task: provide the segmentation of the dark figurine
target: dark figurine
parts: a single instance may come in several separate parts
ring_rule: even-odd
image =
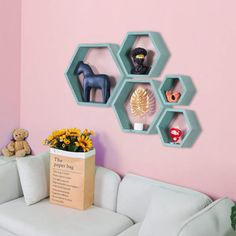
[[[94,74],[90,66],[82,61],[81,60],[78,64],[75,74],[78,76],[82,73],[84,76],[83,83],[84,101],[86,102],[90,102],[90,94],[91,88],[100,89],[102,90],[103,99],[103,103],[106,103],[110,96],[110,81],[108,76],[104,74]]]
[[[131,52],[131,56],[133,60],[134,67],[131,69],[131,73],[134,74],[147,74],[149,70],[149,67],[144,65],[144,61],[146,56],[147,56],[147,51],[143,48],[138,47],[138,48],[133,49]]]

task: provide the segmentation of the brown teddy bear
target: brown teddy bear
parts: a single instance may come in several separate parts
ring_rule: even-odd
[[[31,153],[31,149],[27,141],[25,141],[29,134],[28,131],[27,131],[23,129],[14,129],[13,134],[13,138],[11,142],[5,147],[2,150],[2,154],[7,157],[10,157],[14,155],[18,157],[23,157]]]

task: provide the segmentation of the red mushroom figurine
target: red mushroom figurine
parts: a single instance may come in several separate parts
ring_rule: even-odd
[[[171,138],[173,143],[174,142],[177,143],[179,139],[180,139],[182,135],[182,131],[178,128],[170,128],[170,133],[169,131],[170,135]]]

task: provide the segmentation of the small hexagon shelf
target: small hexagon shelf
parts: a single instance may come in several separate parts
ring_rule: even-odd
[[[120,85],[120,81],[124,79],[124,75],[117,58],[117,54],[119,49],[119,46],[115,44],[80,44],[76,50],[74,56],[73,56],[71,61],[65,74],[70,87],[73,94],[77,103],[81,105],[92,106],[97,106],[106,107],[111,106],[113,100],[117,92]],[[85,102],[83,96],[83,89],[80,81],[78,77],[75,73],[75,71],[79,62],[85,60],[86,57],[90,49],[108,49],[109,52],[114,62],[117,69],[118,69],[119,73],[120,74],[116,84],[115,85],[107,102],[105,103],[93,101],[89,102]]]
[[[168,106],[181,105],[189,105],[196,91],[194,86],[190,77],[182,75],[168,75],[166,76],[165,76],[163,81],[161,84],[160,89],[159,87],[160,96],[164,105]],[[169,95],[172,102],[167,101],[166,91],[170,91],[174,94],[173,95],[171,94]],[[177,100],[179,101],[175,101],[175,93],[179,93],[181,94],[179,99]],[[173,98],[170,97],[174,96],[173,97]]]
[[[157,133],[156,127],[155,126],[157,122],[158,119],[163,111],[163,106],[158,93],[159,83],[158,81],[147,79],[139,80],[141,79],[126,79],[123,83],[117,94],[116,98],[114,100],[113,105],[113,109],[115,113],[120,125],[124,132],[143,134],[152,134]],[[150,123],[146,126],[144,130],[134,130],[132,121],[131,116],[128,109],[127,108],[131,95],[133,92],[137,87],[140,87],[147,88],[147,91],[150,91],[150,99],[153,99],[155,104],[154,109],[152,115],[150,119]]]
[[[190,110],[178,109],[167,108],[163,113],[160,118],[156,126],[162,142],[165,146],[176,147],[191,147],[197,138],[200,133],[200,126],[198,122],[197,118],[194,112]],[[177,127],[181,129],[183,133],[183,137],[179,143],[173,143],[169,134],[169,129],[172,127]]]
[[[160,34],[156,32],[128,32],[118,53],[118,58],[122,67],[126,74],[126,77],[133,78],[137,78],[152,77],[159,76],[167,61],[170,55],[168,50]],[[142,47],[146,48],[146,44],[150,44],[151,49],[153,50],[147,50],[149,51],[147,57],[153,56],[153,61],[146,64],[151,67],[150,68],[148,74],[131,74],[132,64],[133,64],[130,57],[130,52],[134,46]],[[138,40],[143,38],[146,38],[150,40],[150,43],[144,43],[138,44],[137,41]],[[154,54],[155,55],[150,55],[150,54]]]

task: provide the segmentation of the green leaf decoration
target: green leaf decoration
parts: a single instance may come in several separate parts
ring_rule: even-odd
[[[231,223],[232,227],[234,230],[235,232],[236,228],[236,204],[232,207],[231,212],[231,218],[230,216],[231,220]]]

